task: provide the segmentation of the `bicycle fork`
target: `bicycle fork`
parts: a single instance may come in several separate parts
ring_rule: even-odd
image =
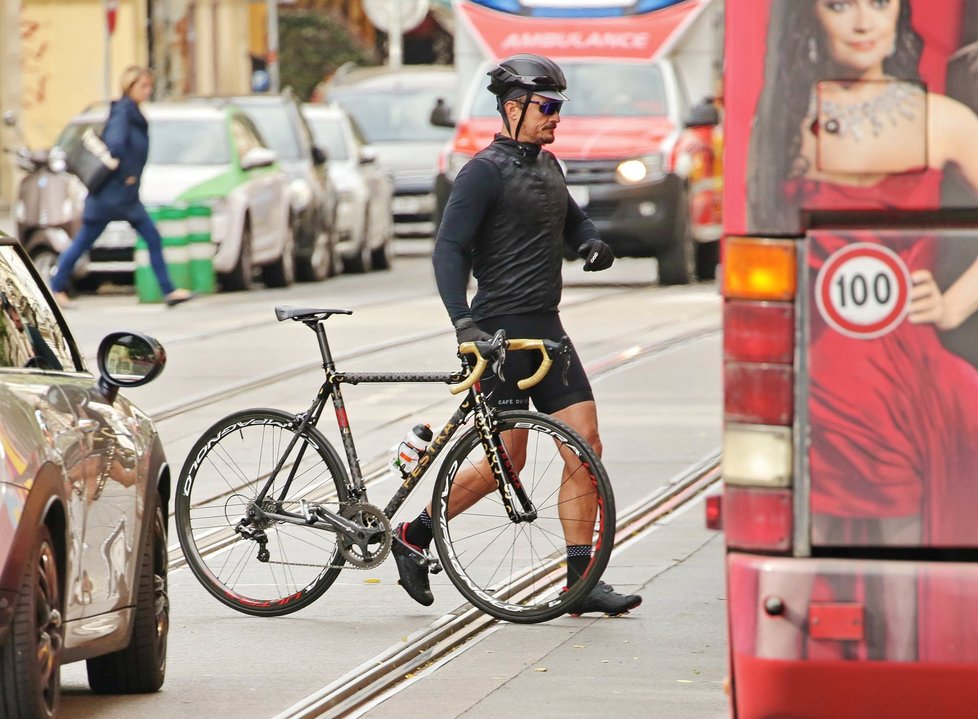
[[[480,434],[480,439],[505,509],[512,522],[517,523],[534,521],[538,515],[537,510],[528,496],[519,475],[519,470],[513,463],[508,450],[505,446],[492,418],[479,411],[476,416],[476,425]],[[521,509],[515,507],[514,496]]]

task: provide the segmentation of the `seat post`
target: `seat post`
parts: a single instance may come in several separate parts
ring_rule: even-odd
[[[325,368],[335,369],[331,352],[325,330],[323,321],[316,321],[314,329],[316,333]]]

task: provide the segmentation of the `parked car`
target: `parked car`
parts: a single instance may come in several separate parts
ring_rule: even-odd
[[[434,184],[439,153],[452,136],[452,129],[433,125],[430,121],[432,110],[440,101],[443,106],[454,96],[456,79],[454,69],[448,66],[425,66],[411,65],[395,70],[388,68],[356,68],[334,80],[327,92],[327,100],[338,104],[352,116],[362,129],[369,143],[377,148],[381,164],[390,169],[394,180],[393,210],[396,237],[431,237],[434,230],[433,218],[435,209]]]
[[[0,682],[0,709],[6,719],[55,716],[60,698],[60,666],[85,659],[91,689],[104,693],[156,692],[164,682],[169,618],[167,587],[167,539],[169,469],[157,431],[149,417],[117,393],[119,388],[145,384],[162,372],[165,352],[153,338],[130,332],[113,332],[104,338],[98,350],[98,378],[89,372],[62,316],[24,248],[0,231]]]
[[[278,167],[276,153],[268,147],[251,119],[238,107],[224,100],[147,103],[141,108],[149,123],[150,144],[148,161],[143,173],[140,196],[147,208],[201,202],[210,205],[212,212],[211,239],[216,246],[213,263],[223,290],[249,290],[257,267],[268,287],[290,286],[294,278],[294,242],[291,225],[288,176]],[[131,282],[134,266],[135,231],[125,222],[112,222],[96,242],[79,274],[111,275]],[[109,108],[101,104],[73,118],[55,143],[64,149],[79,141],[84,129],[104,123]]]
[[[289,182],[292,224],[295,241],[296,272],[298,279],[305,281],[319,281],[336,273],[336,220],[338,197],[329,172],[327,156],[317,144],[302,114],[299,103],[289,89],[279,95],[252,95],[231,98],[232,102],[240,106],[256,125],[268,146],[277,153],[279,163],[289,177]]]
[[[317,144],[328,152],[330,177],[338,192],[337,228],[340,239],[339,248],[345,272],[363,272],[369,269],[387,269],[391,266],[393,229],[392,209],[393,183],[386,169],[380,166],[376,149],[368,144],[357,124],[340,107],[317,104],[304,104],[302,109]]]

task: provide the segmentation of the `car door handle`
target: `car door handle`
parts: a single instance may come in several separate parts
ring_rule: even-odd
[[[100,427],[100,423],[93,419],[84,418],[77,421],[76,428],[85,434],[95,432]]]

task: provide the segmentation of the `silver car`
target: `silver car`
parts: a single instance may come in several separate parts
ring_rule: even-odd
[[[378,149],[381,164],[390,169],[394,179],[393,213],[396,237],[429,237],[433,235],[435,204],[434,188],[439,154],[452,137],[453,129],[434,125],[430,122],[432,112],[440,100],[443,105],[454,97],[456,82],[454,68],[447,66],[425,66],[411,65],[395,70],[388,68],[357,68],[335,79],[327,91],[327,100],[338,104],[355,119],[370,144]]]
[[[359,128],[344,110],[336,106],[305,104],[302,111],[313,133],[316,144],[328,152],[330,178],[338,193],[337,224],[340,240],[338,245],[345,272],[363,272],[369,269],[389,269],[393,255],[392,245],[393,229],[392,207],[393,183],[386,169],[379,164],[377,150],[369,145]]]
[[[61,315],[23,248],[0,231],[0,677],[2,681],[0,712],[6,719],[55,716],[60,698],[60,665],[86,659],[91,689],[104,693],[156,692],[164,682],[169,618],[167,587],[167,526],[170,471],[153,421],[118,393],[118,387],[133,387],[151,381],[164,367],[165,353],[153,338],[120,331],[106,336],[98,351],[99,376],[89,373]]]

